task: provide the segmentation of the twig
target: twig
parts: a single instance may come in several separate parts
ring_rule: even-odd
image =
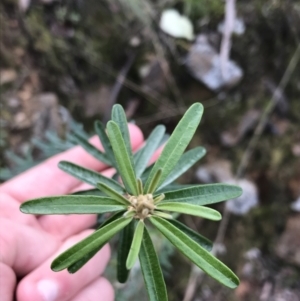
[[[136,120],[137,125],[147,124],[148,123],[169,118],[178,116],[182,114],[187,110],[186,106],[182,106],[175,109],[177,110],[172,110],[167,112],[163,110],[154,114],[151,115],[138,118]],[[205,110],[206,109],[212,107],[223,101],[221,100],[220,100],[215,97],[205,100],[203,100]]]
[[[279,92],[283,92],[286,86],[290,79],[292,74],[296,67],[299,61],[300,57],[300,42],[297,48],[292,57],[278,86],[272,95],[271,99],[260,118],[259,122],[256,128],[253,136],[249,143],[247,148],[240,162],[236,175],[236,180],[242,177],[248,165],[250,159],[257,144],[262,133],[268,117],[273,110],[276,106],[279,99],[278,96]],[[225,235],[230,218],[231,214],[224,205],[223,212],[223,217],[221,221],[218,229],[216,238],[214,242],[214,247],[212,253],[213,255],[218,256],[219,251],[218,248],[223,243]],[[192,268],[189,280],[185,294],[184,301],[191,301],[195,293],[196,288],[195,283],[200,282],[204,274],[201,270],[196,271]]]
[[[237,0],[226,0],[225,11],[225,17],[223,33],[220,52],[220,61],[221,71],[224,81],[226,81],[228,77],[228,71],[227,69],[229,57],[231,46],[231,37],[234,27],[235,20],[236,16],[235,1]]]
[[[237,170],[236,175],[236,179],[242,178],[249,163],[251,157],[263,131],[265,125],[269,116],[280,100],[278,96],[281,92],[282,93],[290,79],[292,74],[296,67],[299,61],[300,57],[300,42],[298,46],[291,59],[279,84],[273,93],[271,99],[260,118],[259,122],[255,129],[254,133],[243,155]],[[215,243],[219,244],[223,243],[228,224],[230,217],[230,213],[224,205],[223,214],[223,218],[220,224],[215,242]]]
[[[134,53],[131,53],[127,60],[125,64],[118,75],[115,83],[110,94],[110,96],[106,106],[104,115],[103,120],[104,124],[105,123],[110,119],[110,114],[112,107],[116,101],[122,87],[126,78],[126,76],[130,69],[134,61],[136,56],[136,52],[132,52]]]
[[[184,102],[179,89],[178,88],[175,80],[171,72],[171,70],[168,61],[166,57],[165,51],[160,42],[159,37],[155,30],[152,29],[151,25],[149,25],[148,29],[157,57],[167,83],[176,101],[178,106],[183,106]],[[156,22],[156,20],[152,9],[147,1],[143,1],[145,7],[148,12],[151,19],[155,22]]]
[[[173,106],[171,105],[171,101],[167,98],[161,95],[154,90],[148,87],[147,88],[147,89],[141,87],[130,80],[124,78],[123,85],[135,92],[145,97],[147,101],[148,101],[154,105],[158,105],[157,106],[162,104],[167,107],[171,110],[174,110]],[[111,67],[106,64],[102,62],[101,67],[97,66],[93,66],[100,71],[104,72],[113,77],[118,81],[118,75],[115,71],[111,69]]]
[[[278,86],[275,90],[270,101],[264,111],[261,117],[252,137],[248,145],[246,150],[243,155],[236,174],[236,178],[242,177],[249,163],[251,157],[260,137],[262,133],[267,120],[270,114],[276,106],[279,100],[278,95],[283,92],[286,86],[290,79],[292,74],[296,67],[299,61],[300,55],[300,42],[297,48],[290,61],[280,82]]]

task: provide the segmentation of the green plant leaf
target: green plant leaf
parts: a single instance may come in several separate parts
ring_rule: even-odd
[[[126,263],[134,234],[135,226],[135,221],[130,221],[132,222],[128,225],[122,230],[121,230],[119,239],[117,255],[117,278],[120,283],[124,283],[127,281],[128,277],[130,271],[126,268]]]
[[[167,293],[165,284],[159,261],[149,234],[146,228],[144,230],[142,242],[139,257],[142,272],[149,297],[149,301],[168,301]]]
[[[126,218],[122,217],[103,227],[96,231],[92,234],[64,252],[60,255],[52,262],[51,267],[52,271],[60,271],[70,266],[76,262],[81,259],[86,255],[92,252],[100,247],[110,239],[114,235],[122,229],[131,222],[132,218]]]
[[[137,179],[138,193],[140,195],[144,193],[143,184],[141,179]]]
[[[233,199],[239,197],[242,193],[242,189],[238,186],[223,184],[208,184],[206,185],[199,185],[179,190],[172,191],[168,192],[164,192],[166,198],[160,203],[167,202],[177,202],[188,203],[198,205],[206,205],[224,201],[226,200]]]
[[[152,179],[148,187],[147,193],[152,194],[153,194],[157,187],[161,177],[162,173],[162,169],[158,169],[156,173]]]
[[[105,244],[106,243],[104,243],[91,252],[87,254],[79,260],[71,265],[67,268],[68,272],[72,274],[75,273],[81,268],[94,256],[100,251]],[[124,213],[124,210],[123,212],[119,212],[114,214],[102,223],[97,229],[99,229],[121,217]]]
[[[109,121],[107,125],[107,129],[109,138],[114,152],[115,157],[119,172],[122,178],[124,184],[128,192],[133,193],[131,194],[138,195],[138,189],[134,170],[127,150],[119,128],[117,124],[113,121]]]
[[[166,179],[160,186],[158,189],[159,190],[173,182],[189,169],[199,160],[206,154],[206,150],[202,147],[197,147],[195,148],[190,150],[183,154],[174,168],[170,173]]]
[[[200,122],[203,111],[203,106],[199,103],[195,103],[189,108],[180,121],[166,144],[159,158],[152,169],[148,179],[145,185],[145,189],[146,191],[158,169],[162,169],[162,175],[158,186],[165,181],[165,180],[177,163],[187,146],[191,140]]]
[[[118,104],[115,104],[112,109],[112,121],[113,121],[117,124],[119,128],[125,144],[130,161],[132,166],[134,166],[133,162],[132,147],[131,149],[130,137],[128,128],[128,124],[127,120],[126,115],[122,106]]]
[[[157,150],[167,142],[170,136],[171,135],[165,134],[164,134],[156,149]],[[134,162],[136,162],[137,161],[139,156],[143,149],[143,147],[142,147],[133,154],[134,158]],[[152,165],[154,165],[153,163]]]
[[[111,144],[105,131],[105,127],[104,126],[100,121],[96,121],[94,125],[95,131],[98,136],[103,147],[105,151],[105,155],[108,157],[110,161],[112,166],[116,167],[114,156]]]
[[[126,211],[119,211],[121,212],[117,212],[113,214],[100,224],[97,228],[97,230],[104,227],[105,226],[122,217],[124,217],[124,215]]]
[[[114,190],[108,186],[104,184],[98,182],[97,187],[98,188],[102,191],[107,195],[111,197],[115,200],[124,205],[127,206],[130,204],[129,200],[125,198],[125,197]]]
[[[70,162],[65,161],[61,161],[58,165],[59,168],[64,171],[80,180],[93,186],[96,187],[98,183],[102,183],[107,185],[108,186],[121,194],[125,193],[125,191],[123,187],[117,182],[116,181],[106,177],[97,172],[94,171],[80,166]]]
[[[87,189],[89,190],[85,190],[77,191],[71,194],[74,195],[87,195],[102,196],[107,196],[107,195],[98,189]]]
[[[198,186],[198,184],[183,184],[174,183],[167,185],[167,186],[157,190],[155,193],[155,196],[160,195],[158,194],[164,193],[171,192],[184,189]]]
[[[87,141],[86,139],[75,133],[72,133],[70,138],[75,142],[78,144],[87,151],[87,152],[100,161],[108,165],[112,165],[112,163],[108,156],[99,150]]]
[[[140,220],[137,224],[134,234],[132,242],[128,255],[126,263],[126,267],[129,271],[132,268],[138,257],[143,236],[144,226],[144,221]]]
[[[104,242],[102,245],[101,245],[97,248],[89,253],[88,253],[79,260],[74,263],[67,268],[67,269],[70,274],[74,274],[75,273],[80,269],[91,259],[100,251],[105,244]]]
[[[152,132],[148,138],[144,146],[139,152],[138,156],[136,156],[134,161],[135,165],[135,167],[136,177],[140,177],[146,168],[151,158],[158,147],[158,146],[164,135],[165,131],[165,127],[162,125],[158,125]]]
[[[224,285],[230,288],[235,288],[239,285],[239,280],[237,276],[227,267],[220,261],[208,252],[193,240],[187,235],[166,220],[158,217],[150,217],[150,220],[157,229],[177,248],[196,265],[209,275]]]
[[[173,212],[177,212],[185,214],[187,214],[204,218],[212,220],[217,221],[221,220],[222,218],[221,214],[217,211],[213,209],[206,207],[187,203],[173,202],[160,202],[162,203],[158,203],[157,208],[159,210],[165,210]]]
[[[208,251],[210,252],[212,250],[213,244],[212,242],[205,237],[201,235],[197,232],[190,228],[185,225],[177,220],[173,219],[168,219],[168,222],[172,224],[179,229],[196,242]]]
[[[28,201],[24,203],[20,206],[20,210],[24,213],[37,214],[98,214],[108,212],[120,211],[126,209],[126,206],[122,205],[117,201],[111,198],[98,196],[66,195],[68,196],[60,196],[48,197],[40,198]]]

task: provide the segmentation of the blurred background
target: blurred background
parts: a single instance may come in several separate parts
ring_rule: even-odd
[[[225,216],[220,224],[188,216],[180,217],[187,225],[205,235],[215,242],[214,253],[237,273],[241,280],[240,286],[233,291],[223,287],[194,267],[158,234],[153,233],[166,279],[170,301],[253,301],[300,301],[300,61],[300,1],[284,0],[110,0],[96,1],[70,0],[66,1],[44,0],[2,0],[0,4],[1,59],[0,74],[1,107],[0,178],[4,181],[57,153],[72,147],[69,135],[73,130],[87,137],[93,135],[94,120],[108,121],[112,104],[119,103],[124,106],[128,119],[140,126],[146,137],[155,125],[163,122],[170,134],[186,109],[194,102],[202,102],[205,108],[204,115],[191,147],[201,145],[207,149],[207,156],[181,179],[180,183],[210,183],[215,182],[238,183],[245,192],[239,199],[214,206]],[[135,266],[126,285],[116,283],[115,268],[115,254],[106,273],[116,288],[117,300],[147,300],[139,266]],[[117,239],[111,243],[117,249]]]

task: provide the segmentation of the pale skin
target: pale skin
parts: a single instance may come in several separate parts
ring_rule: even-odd
[[[22,214],[19,210],[20,204],[26,200],[46,196],[67,194],[79,190],[91,188],[71,176],[58,169],[57,165],[59,161],[66,160],[91,169],[96,170],[107,176],[112,176],[113,170],[95,159],[78,146],[72,149],[57,155],[16,177],[6,182],[0,186],[0,289],[1,301],[86,301],[114,301],[114,292],[112,286],[102,275],[110,257],[110,248],[108,244],[76,274],[70,274],[66,271],[58,272],[51,271],[50,266],[53,259],[65,249],[71,246],[92,232],[91,227],[96,223],[96,215],[52,215],[38,216]],[[136,151],[143,143],[143,136],[139,128],[133,125],[129,125],[132,148]],[[90,142],[98,148],[103,150],[97,137],[93,137]]]

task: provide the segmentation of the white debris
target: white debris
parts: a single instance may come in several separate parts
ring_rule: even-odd
[[[19,0],[18,3],[18,5],[20,9],[22,12],[26,12],[30,5],[31,1],[32,0]]]
[[[239,36],[244,34],[246,29],[244,21],[240,18],[236,18],[233,26],[233,33]],[[218,26],[218,32],[219,32],[223,34],[224,32],[224,21],[222,21]]]
[[[243,76],[243,72],[241,68],[232,60],[228,60],[226,68],[227,71],[226,78],[223,77],[221,69],[221,65],[220,56],[214,48],[210,44],[207,39],[206,35],[199,35],[195,43],[191,48],[187,58],[186,64],[192,75],[197,79],[205,84],[209,88],[212,90],[218,90],[223,87],[231,87],[235,85],[240,81]]]
[[[226,209],[232,213],[238,215],[244,215],[250,211],[250,210],[258,205],[258,194],[256,185],[252,182],[246,179],[237,180],[231,179],[233,180],[227,181],[228,184],[232,184],[237,185],[241,187],[243,191],[243,194],[239,197],[235,199],[227,201],[225,204],[226,204]]]
[[[160,23],[159,25],[161,30],[173,37],[176,38],[184,38],[188,40],[194,40],[193,26],[191,22],[187,17],[180,15],[178,11],[174,9],[166,9],[168,10],[164,10],[161,16]]]
[[[291,209],[295,211],[300,212],[300,195],[297,200],[291,204]]]
[[[244,257],[245,259],[250,260],[255,260],[259,259],[261,255],[261,251],[257,248],[253,247],[255,248],[252,248],[245,252]]]

